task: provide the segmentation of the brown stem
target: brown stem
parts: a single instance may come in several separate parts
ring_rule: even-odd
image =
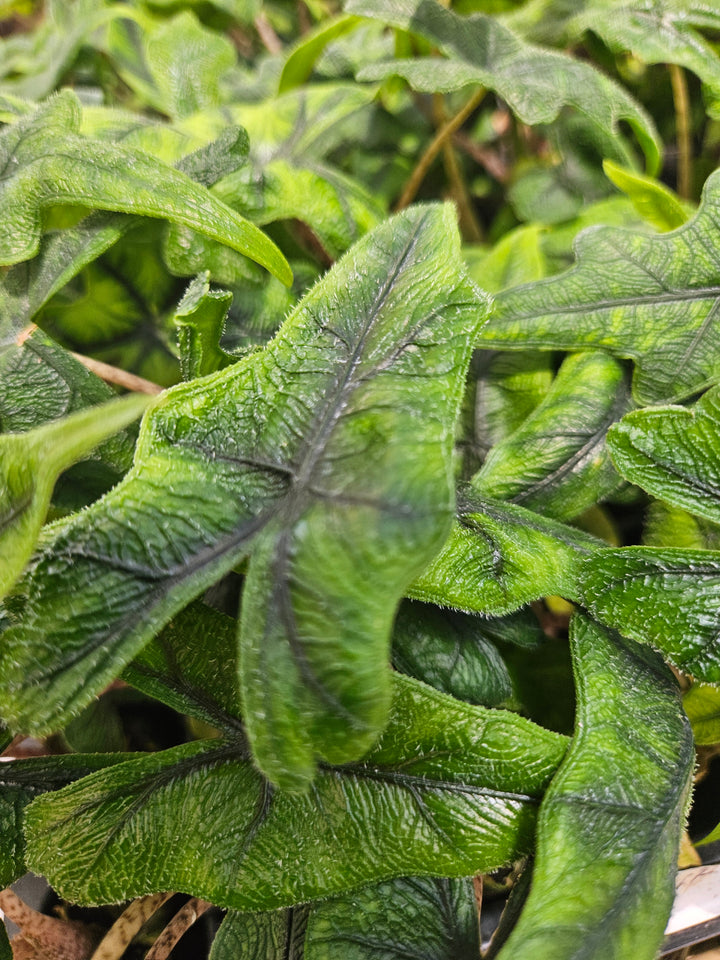
[[[483,895],[483,875],[477,875],[472,878],[474,898],[475,898],[477,916],[478,932],[480,943],[482,943],[481,928],[481,922]]]
[[[265,13],[261,12],[254,18],[254,25],[263,44],[269,52],[274,55],[282,53],[283,49],[283,44],[273,28]]]
[[[402,210],[412,202],[430,167],[445,143],[473,112],[481,102],[485,94],[485,90],[481,89],[472,96],[458,113],[445,123],[437,133],[420,158],[396,206],[396,210]]]
[[[456,203],[461,231],[464,237],[472,242],[480,242],[482,238],[482,231],[475,215],[465,181],[453,146],[452,137],[448,137],[443,144],[443,165],[451,190],[452,196]],[[447,121],[443,95],[436,94],[433,99],[433,113],[436,127],[441,128]]]
[[[483,168],[497,181],[502,184],[509,182],[511,174],[510,170],[501,158],[499,154],[483,145],[476,143],[462,131],[456,131],[453,136],[453,142]]]
[[[677,189],[680,197],[687,200],[691,198],[693,173],[692,168],[692,153],[690,103],[686,77],[682,68],[676,64],[669,64],[668,68],[671,81],[676,120],[676,132],[678,155]]]
[[[212,903],[196,898],[192,898],[178,911],[162,932],[146,955],[145,960],[166,960],[171,951],[184,934],[196,921],[203,914],[212,907]]]
[[[93,954],[91,960],[119,960],[132,940],[147,920],[168,900],[175,894],[171,892],[150,895],[136,899],[124,911],[108,931]]]
[[[111,365],[77,353],[72,352],[72,356],[84,366],[106,382],[122,387],[130,391],[152,395],[156,395],[162,392],[163,388],[155,383]]]
[[[52,956],[54,960],[87,960],[92,950],[93,944],[93,937],[84,925],[70,922],[46,916],[31,908],[9,888],[0,891],[0,911],[20,928],[22,939],[34,949],[34,954]]]

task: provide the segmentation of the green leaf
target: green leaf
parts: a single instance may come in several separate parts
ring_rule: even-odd
[[[512,687],[506,667],[493,641],[493,622],[422,604],[406,601],[399,609],[395,622],[392,644],[392,661],[395,668],[461,700],[487,706],[495,706],[510,698]]]
[[[241,729],[240,721],[241,705],[237,682],[237,670],[230,666],[236,658],[236,621],[201,602],[197,601],[175,615],[168,625],[152,640],[124,671],[123,678],[138,689],[179,712],[210,724],[228,736],[237,736]]]
[[[542,238],[545,228],[537,224],[528,224],[516,228],[508,232],[489,250],[482,247],[465,247],[464,252],[470,276],[484,289],[493,294],[522,283],[528,283],[542,278],[548,273],[542,248]]]
[[[683,707],[691,723],[695,740],[698,745],[712,745],[720,742],[720,690],[716,686],[695,682],[683,697]]]
[[[643,545],[655,547],[685,547],[695,549],[720,550],[720,526],[699,518],[678,507],[674,507],[661,501],[652,501],[647,509],[643,534]]]
[[[645,154],[649,173],[657,172],[660,157],[656,132],[649,116],[623,89],[594,68],[568,56],[525,43],[498,20],[482,14],[462,17],[430,0],[350,0],[345,6],[346,12],[381,20],[397,28],[420,34],[437,46],[447,59],[396,60],[369,65],[358,73],[359,80],[376,80],[393,75],[403,76],[413,88],[422,92],[449,92],[470,84],[477,84],[494,91],[506,102],[521,121],[530,125],[552,123],[566,106],[571,106],[606,135],[611,130],[619,140],[618,125],[622,120],[632,127]]]
[[[302,907],[289,910],[258,913],[251,913],[229,910],[212,943],[209,960],[303,960],[303,951],[308,908]]]
[[[578,698],[577,732],[566,757],[544,797],[538,822],[537,852],[530,895],[518,923],[497,959],[508,960],[580,960],[653,960],[661,942],[675,892],[674,872],[691,786],[694,758],[691,731],[680,707],[676,681],[656,656],[577,614],[570,629]]]
[[[48,730],[64,722],[120,671],[170,617],[252,551],[243,600],[241,684],[250,739],[262,770],[282,785],[298,787],[311,779],[315,754],[338,763],[367,751],[384,725],[389,700],[388,647],[394,609],[410,583],[443,543],[453,512],[452,435],[474,331],[483,318],[486,300],[462,274],[455,215],[451,206],[415,207],[377,228],[315,286],[266,349],[217,374],[168,391],[143,424],[133,469],[119,486],[62,530],[41,555],[28,588],[30,598],[23,622],[4,634],[3,713],[19,727]]]
[[[720,61],[712,43],[705,40],[696,28],[708,28],[714,32],[720,29],[720,13],[709,3],[692,4],[682,0],[673,0],[611,3],[595,1],[583,4],[584,8],[566,23],[567,35],[578,38],[587,29],[600,36],[613,52],[623,54],[630,52],[645,64],[677,64],[695,73],[704,83],[708,113],[717,118],[720,114]]]
[[[37,796],[47,791],[55,791],[93,772],[127,759],[127,755],[94,754],[85,756],[73,755],[38,757],[23,759],[4,760],[0,766],[0,888],[4,888],[16,880],[26,872],[25,857],[25,841],[22,828],[25,808]]]
[[[244,127],[250,136],[250,168],[219,183],[212,191],[226,203],[241,210],[259,224],[296,218],[310,227],[329,256],[336,258],[356,240],[380,221],[385,213],[384,204],[357,180],[343,172],[328,160],[328,156],[349,140],[363,140],[374,90],[348,84],[332,83],[311,85],[259,103],[232,105],[217,111],[206,111],[185,119],[179,126],[181,131],[206,139],[216,137],[231,121]],[[194,274],[210,268],[214,279],[223,283],[233,283],[228,254],[218,265],[219,251],[206,241],[195,238],[185,229],[171,228],[164,252],[170,269],[179,274]]]
[[[147,396],[134,395],[106,403],[100,410],[94,406],[25,433],[0,435],[0,596],[4,596],[17,580],[32,553],[49,505],[54,484],[59,474],[99,443],[138,418],[150,402]]]
[[[177,329],[183,379],[187,381],[216,372],[234,363],[238,358],[229,354],[220,347],[220,341],[231,302],[233,298],[230,291],[210,289],[209,276],[207,272],[192,281],[178,306],[173,319]]]
[[[581,234],[576,241],[577,266],[561,276],[498,294],[490,321],[480,330],[479,345],[486,347],[544,350],[602,348],[616,357],[635,361],[633,392],[639,405],[682,399],[714,382],[720,375],[719,331],[715,318],[720,278],[720,251],[715,224],[720,204],[720,174],[713,174],[706,183],[700,210],[690,222],[672,233],[660,236],[611,228],[601,228]]]
[[[606,159],[603,163],[603,170],[612,183],[627,195],[640,215],[652,226],[663,232],[675,229],[683,225],[695,211],[694,206],[684,202],[664,184],[657,180],[624,168]]]
[[[305,83],[309,78],[316,62],[329,43],[354,31],[356,27],[362,23],[362,18],[350,15],[341,15],[322,23],[298,41],[285,61],[278,85],[278,93],[282,94]]]
[[[720,523],[720,387],[709,391],[692,407],[667,406],[634,411],[613,427],[608,436],[608,446],[614,463],[622,475],[656,497],[715,523]]]
[[[512,353],[482,351],[471,369],[477,374],[474,408],[475,443],[486,451],[504,440],[524,423],[545,397],[552,384],[554,372],[551,355],[533,351],[523,351]]]
[[[237,54],[230,39],[203,26],[192,12],[186,10],[164,22],[155,23],[144,19],[139,26],[131,20],[116,21],[110,28],[107,42],[109,55],[116,64],[122,78],[151,107],[175,120],[188,116],[196,112],[219,106],[223,100],[221,89],[222,77],[236,64]]]
[[[410,957],[431,957],[435,960],[476,960],[480,955],[478,910],[471,879],[402,878],[374,886],[369,886],[342,898],[334,898],[313,906],[308,919],[304,947],[304,960],[405,960]]]
[[[457,521],[443,549],[413,583],[408,592],[413,598],[487,616],[503,616],[543,596],[559,595],[571,600],[576,599],[578,591],[577,580],[583,560],[601,546],[601,542],[587,534],[517,506],[473,495],[459,507]]]
[[[510,713],[462,704],[412,680],[395,675],[393,714],[382,738],[361,763],[335,768],[322,767],[308,797],[273,789],[248,760],[242,741],[200,741],[124,763],[34,802],[26,815],[29,867],[46,876],[61,896],[80,903],[107,903],[157,890],[175,889],[208,899],[217,905],[243,910],[273,909],[340,893],[369,883],[406,875],[465,876],[506,863],[531,847],[537,802],[565,752],[566,740]]]
[[[720,682],[720,648],[718,628],[718,601],[720,597],[720,551],[629,547],[616,550],[602,550],[586,562],[580,578],[580,600],[600,622],[616,629],[629,638],[652,645],[678,668],[710,682]]]
[[[492,448],[480,471],[470,481],[471,490],[480,495],[511,501],[558,519],[572,519],[614,491],[621,483],[604,445],[608,428],[626,412],[631,403],[629,379],[621,364],[599,351],[571,355],[563,363],[549,391],[541,402],[517,430]]]
[[[286,260],[274,244],[257,228],[180,172],[155,160],[147,154],[80,136],[80,106],[74,94],[66,89],[36,111],[0,133],[0,166],[14,172],[2,182],[0,193],[5,215],[0,225],[0,264],[12,264],[32,257],[38,252],[42,230],[42,210],[56,204],[81,204],[107,210],[159,218],[186,225],[235,249],[261,264],[287,284],[292,278]]]

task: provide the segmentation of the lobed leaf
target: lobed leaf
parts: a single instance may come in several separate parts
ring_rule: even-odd
[[[649,172],[655,173],[659,165],[658,140],[651,119],[639,105],[619,86],[592,67],[573,58],[526,43],[495,18],[481,13],[463,17],[431,0],[350,0],[345,5],[346,12],[380,20],[395,27],[421,35],[430,41],[445,55],[446,59],[400,59],[368,65],[358,73],[358,80],[377,80],[393,75],[403,76],[413,88],[422,92],[449,92],[470,84],[478,84],[497,93],[523,122],[531,125],[552,123],[566,106],[573,107],[606,136],[610,131],[619,139],[618,124],[622,120],[632,127],[644,151]]]
[[[362,762],[337,768],[322,767],[308,796],[274,790],[248,760],[242,740],[200,741],[129,761],[34,802],[27,811],[28,866],[44,874],[62,896],[83,903],[107,903],[157,890],[181,890],[236,910],[270,910],[355,889],[362,885],[404,875],[464,876],[500,865],[521,854],[531,846],[536,804],[566,750],[566,740],[510,713],[465,705],[398,674],[393,679],[394,703],[391,719],[381,739]]]
[[[583,561],[601,546],[601,542],[587,534],[514,505],[479,497],[473,494],[459,507],[458,518],[444,547],[409,589],[408,595],[414,598],[461,610],[495,617],[505,615],[543,596],[558,595],[574,601],[578,594],[578,578]]]
[[[654,646],[674,665],[702,680],[720,682],[720,650],[718,627],[718,600],[720,596],[720,551],[630,547],[616,550],[602,550],[587,560],[579,579],[580,600],[600,623],[616,629],[628,638]]]
[[[167,392],[143,425],[133,469],[121,484],[64,528],[41,554],[28,587],[29,600],[22,623],[6,631],[2,677],[3,713],[15,726],[47,731],[66,721],[121,670],[171,616],[252,551],[244,592],[241,628],[241,685],[247,726],[258,764],[276,782],[297,788],[311,779],[315,755],[340,763],[366,751],[384,726],[389,701],[388,646],[394,609],[410,583],[444,541],[453,512],[452,454],[453,430],[474,332],[483,315],[486,302],[461,271],[454,210],[437,206],[403,212],[367,237],[311,291],[267,348],[221,372]]]
[[[292,279],[287,262],[276,246],[255,226],[222,203],[179,171],[155,160],[145,153],[79,136],[80,106],[74,94],[68,90],[55,96],[33,114],[19,120],[0,134],[0,166],[13,172],[1,182],[0,199],[5,209],[5,216],[0,227],[0,264],[7,265],[31,258],[38,252],[42,230],[42,211],[51,205],[74,204],[164,219],[183,224],[235,249],[264,266],[286,284]]]
[[[173,320],[177,330],[183,379],[187,381],[216,372],[234,363],[238,360],[220,347],[220,341],[232,298],[232,293],[224,290],[210,289],[209,276],[207,272],[191,282],[175,312]]]
[[[563,363],[547,394],[519,427],[491,449],[482,467],[470,481],[470,488],[477,494],[520,504],[545,515],[561,519],[572,519],[614,491],[621,483],[604,444],[608,429],[631,405],[629,378],[619,363],[599,350],[570,356]]]
[[[716,317],[720,287],[720,253],[716,225],[720,210],[720,173],[707,179],[699,212],[683,227],[661,236],[607,227],[585,232],[576,241],[577,266],[561,276],[498,294],[492,317],[479,334],[479,346],[507,349],[603,349],[616,357],[634,360],[633,394],[640,405],[683,399],[715,382],[720,375],[720,335]]]
[[[538,821],[537,851],[530,894],[515,930],[498,955],[498,960],[550,960],[560,956],[565,960],[618,960],[630,957],[639,960],[653,960],[661,942],[675,892],[674,871],[690,793],[694,762],[692,735],[681,708],[676,681],[656,656],[577,614],[570,628],[578,699],[576,734],[566,757],[544,797]]]
[[[657,407],[635,411],[625,417],[609,431],[608,446],[614,463],[625,478],[641,487],[656,497],[715,523],[720,522],[720,388],[713,388],[691,407]]]

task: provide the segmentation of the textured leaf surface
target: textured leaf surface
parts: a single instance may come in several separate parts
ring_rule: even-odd
[[[573,355],[565,360],[547,395],[517,430],[492,448],[480,471],[470,481],[471,489],[480,495],[511,501],[557,519],[571,519],[611,493],[621,482],[610,460],[605,444],[607,429],[626,412],[630,405],[629,379],[618,362],[599,351]]]
[[[423,92],[448,92],[470,84],[479,84],[498,93],[522,121],[531,124],[551,123],[565,106],[573,107],[606,135],[610,131],[616,132],[620,120],[629,123],[641,143],[651,174],[657,170],[659,158],[656,136],[652,122],[642,108],[622,89],[598,71],[568,56],[527,44],[496,19],[482,14],[464,18],[430,0],[350,0],[345,6],[346,12],[378,19],[393,26],[420,34],[437,46],[447,59],[396,60],[367,66],[358,73],[359,80],[375,80],[394,74],[403,76],[413,88]]]
[[[487,706],[494,706],[509,698],[512,688],[509,675],[499,651],[493,642],[493,626],[501,636],[505,625],[423,604],[406,601],[400,608],[394,624],[392,647],[392,661],[395,668],[461,700]]]
[[[301,38],[287,57],[278,83],[278,92],[283,93],[307,81],[317,60],[329,43],[353,31],[363,20],[359,17],[348,15],[341,15],[323,23]]]
[[[209,960],[303,960],[304,939],[308,908],[301,907],[287,910],[257,913],[251,913],[229,910],[213,941]]]
[[[717,238],[717,224],[720,213],[720,173],[708,178],[698,214],[683,227],[665,235],[656,236],[605,227],[584,233],[576,240],[577,266],[559,277],[520,287],[497,296],[492,317],[480,332],[479,345],[488,347],[543,350],[601,348],[618,357],[635,361],[633,391],[639,404],[679,400],[709,385],[720,376],[720,328],[717,317],[720,288],[720,245]]]
[[[580,600],[598,620],[635,640],[653,645],[674,665],[700,679],[715,682],[720,681],[719,605],[720,595],[720,553],[715,551],[631,547],[617,550],[601,550],[585,564],[580,581]]]
[[[410,957],[431,957],[435,960],[477,960],[480,954],[478,913],[471,879],[401,878],[375,886],[369,886],[342,898],[334,898],[314,906],[309,914],[304,947],[304,960],[406,960]]]
[[[277,248],[260,230],[180,172],[155,160],[147,154],[79,136],[80,108],[74,93],[63,91],[34,113],[5,129],[0,136],[0,166],[12,172],[1,183],[0,196],[5,212],[0,228],[0,264],[12,264],[33,257],[38,251],[42,229],[42,209],[57,204],[79,204],[101,209],[165,219],[189,226],[257,261],[286,283],[292,279],[286,260]]]
[[[215,138],[231,121],[247,129],[250,139],[250,168],[239,176],[226,178],[213,191],[225,202],[240,209],[257,223],[296,218],[311,227],[330,257],[338,257],[356,240],[379,222],[385,212],[384,205],[357,180],[343,172],[329,160],[329,155],[347,141],[360,139],[365,131],[373,90],[347,84],[314,84],[255,104],[238,104],[196,114],[179,125],[179,129],[199,138]],[[217,281],[230,283],[231,263],[216,264],[220,252],[206,241],[193,238],[187,230],[171,229],[166,246],[169,267],[177,272],[192,274],[209,268]]]
[[[717,117],[720,112],[720,60],[711,42],[705,40],[698,28],[720,29],[720,13],[709,4],[688,3],[684,0],[644,0],[630,4],[593,1],[566,24],[567,35],[578,37],[584,30],[592,30],[616,53],[630,52],[646,64],[678,64],[695,73],[704,83],[708,112]]]
[[[630,957],[651,960],[656,956],[674,897],[674,869],[690,791],[694,760],[691,731],[680,706],[677,683],[656,655],[596,625],[587,617],[577,615],[570,630],[578,699],[576,734],[566,757],[545,796],[538,822],[537,852],[530,895],[517,926],[499,955],[502,960],[592,960],[619,960]]]
[[[478,497],[473,494],[460,508],[458,519],[443,549],[410,588],[409,595],[415,598],[458,609],[493,616],[502,616],[546,595],[559,595],[571,600],[577,598],[578,588],[577,580],[582,560],[602,545],[600,541],[580,531],[543,517],[521,507]]]
[[[3,889],[26,872],[25,859],[25,841],[23,833],[23,817],[25,808],[34,798],[47,791],[57,790],[78,779],[122,760],[126,760],[128,756],[95,754],[86,756],[72,755],[6,760],[0,764],[0,884]]]
[[[614,462],[623,476],[658,498],[685,509],[715,523],[720,523],[720,387],[708,391],[693,407],[658,407],[635,411],[613,427],[608,435],[608,445]]]
[[[24,433],[0,435],[0,596],[5,595],[19,577],[33,550],[49,505],[54,484],[60,473],[102,441],[138,418],[149,403],[149,397],[135,395],[110,402],[100,409],[92,407]]]
[[[217,905],[246,910],[273,909],[354,889],[364,884],[404,875],[466,876],[507,862],[531,846],[537,802],[566,749],[566,740],[510,713],[462,704],[412,680],[395,675],[393,713],[383,736],[362,763],[320,770],[308,796],[274,790],[246,758],[242,741],[200,741],[127,762],[33,803],[27,815],[28,865],[46,876],[61,895],[80,902],[107,903],[155,890],[175,889],[204,897]]]
[[[486,302],[461,272],[454,212],[450,207],[416,208],[386,223],[363,241],[305,298],[267,349],[215,375],[168,391],[141,431],[134,470],[109,495],[81,515],[50,544],[35,570],[25,620],[6,634],[3,710],[15,725],[49,729],[77,711],[128,662],[170,617],[253,549],[243,601],[241,680],[248,727],[258,761],[271,777],[296,786],[311,775],[315,753],[338,762],[364,753],[385,722],[389,693],[387,658],[392,616],[407,586],[442,543],[453,513],[452,450],[454,424],[474,330],[483,317]]]

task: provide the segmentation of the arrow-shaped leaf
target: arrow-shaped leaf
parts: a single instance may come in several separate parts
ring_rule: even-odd
[[[287,285],[292,279],[289,266],[277,247],[256,227],[178,170],[162,163],[142,152],[80,136],[80,105],[72,91],[63,91],[33,113],[5,129],[0,136],[0,169],[7,171],[0,184],[0,200],[4,213],[0,226],[0,264],[7,265],[31,258],[38,252],[42,231],[42,211],[53,204],[73,204],[164,219],[189,227],[242,253],[264,266]]]
[[[398,28],[420,34],[432,42],[447,58],[398,59],[369,65],[358,73],[359,80],[376,80],[392,75],[403,75],[413,88],[422,92],[449,92],[470,84],[477,84],[497,92],[524,123],[543,124],[553,122],[565,106],[573,107],[607,137],[610,130],[617,136],[618,122],[625,121],[632,127],[645,153],[650,172],[655,173],[659,165],[657,138],[652,122],[644,111],[624,90],[591,66],[565,55],[526,43],[494,17],[478,13],[468,17],[461,16],[432,0],[352,0],[344,5],[346,12],[380,20]]]
[[[709,391],[692,407],[657,407],[634,411],[613,427],[608,434],[608,445],[613,461],[623,476],[658,498],[685,509],[715,523],[720,523],[720,387]]]
[[[376,738],[385,721],[389,701],[388,646],[393,615],[406,587],[444,542],[454,507],[452,459],[453,430],[474,333],[487,303],[462,272],[454,210],[440,206],[413,209],[385,223],[356,246],[304,299],[269,346],[226,370],[168,391],[147,419],[138,442],[135,467],[118,487],[61,531],[35,564],[24,619],[4,635],[3,712],[18,727],[50,730],[74,714],[128,662],[170,617],[253,550],[243,598],[241,680],[248,730],[261,768],[284,786],[308,783],[316,754],[338,762],[360,756]]]
[[[107,903],[159,890],[178,889],[240,911],[274,909],[358,888],[365,884],[403,875],[465,876],[495,867],[521,854],[531,845],[537,802],[565,752],[566,740],[512,713],[462,704],[418,682],[395,675],[393,713],[383,737],[362,763],[320,770],[308,797],[273,789],[249,761],[242,741],[199,741],[124,763],[32,803],[26,817],[28,867],[45,875],[63,897],[82,903]]]
[[[656,655],[606,630],[581,615],[574,618],[571,634],[578,703],[577,731],[567,755],[544,798],[538,822],[537,852],[530,895],[516,927],[497,960],[626,960],[651,960],[656,956],[674,896],[674,870],[691,787],[694,758],[691,730],[680,706],[677,683]]]
[[[720,375],[720,325],[717,321],[720,293],[720,244],[716,225],[720,212],[720,173],[707,179],[699,212],[684,227],[660,236],[609,227],[585,231],[576,241],[577,266],[559,277],[523,286],[498,295],[491,319],[479,334],[480,345],[511,349],[537,348],[542,350],[602,348],[617,357],[635,360],[633,391],[640,405],[682,399],[716,381]]]

